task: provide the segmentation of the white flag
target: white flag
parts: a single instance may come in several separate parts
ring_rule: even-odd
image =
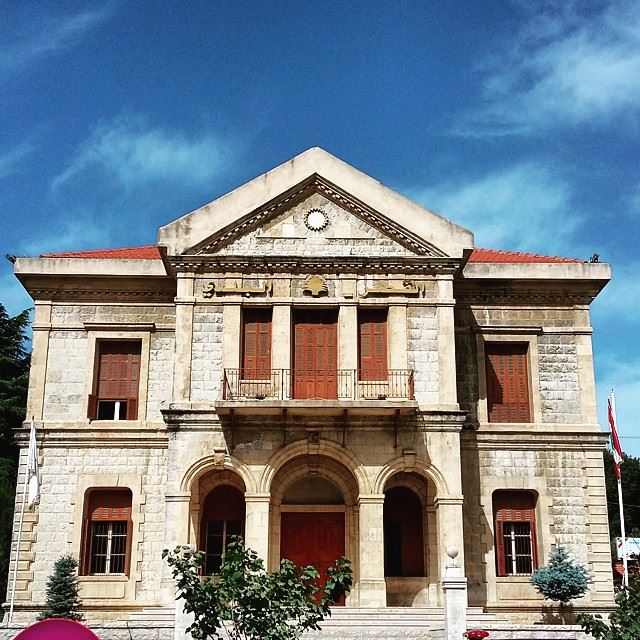
[[[27,465],[26,481],[28,486],[28,506],[31,507],[39,498],[40,494],[40,490],[38,474],[38,468],[37,449],[35,424],[32,418],[31,425],[29,443]]]

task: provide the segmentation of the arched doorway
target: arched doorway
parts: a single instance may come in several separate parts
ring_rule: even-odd
[[[423,513],[422,503],[414,491],[406,486],[397,486],[389,489],[385,492],[384,513],[385,565],[385,576],[402,577],[416,577],[425,575],[424,556]]]
[[[229,485],[220,485],[210,491],[204,499],[200,522],[200,547],[205,553],[204,574],[213,575],[219,572],[229,542],[233,536],[243,536],[245,523],[245,503],[243,493],[236,487]]]
[[[214,469],[202,475],[192,488],[191,501],[191,533],[190,538],[205,555],[204,575],[213,575],[218,573],[231,537],[235,535],[244,535],[246,514],[245,501],[245,486],[241,477],[233,471],[226,469]]]
[[[320,587],[326,582],[328,570],[340,556],[357,557],[357,540],[354,508],[358,493],[355,480],[349,471],[335,460],[322,456],[303,456],[286,463],[275,475],[272,484],[273,527],[271,544],[273,564],[277,565],[280,559],[287,558],[299,566],[313,565],[321,574]]]
[[[385,498],[383,511],[384,533],[384,556],[386,589],[388,606],[421,606],[438,604],[438,582],[435,515],[435,486],[432,481],[417,473],[411,472],[399,472],[390,477],[384,489]]]

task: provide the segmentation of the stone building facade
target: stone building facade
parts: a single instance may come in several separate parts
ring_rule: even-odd
[[[606,441],[596,417],[589,305],[611,276],[607,264],[475,248],[472,233],[417,205],[320,149],[311,149],[223,197],[159,229],[157,246],[49,255],[15,260],[15,273],[35,301],[32,365],[27,416],[34,416],[38,431],[41,503],[25,515],[23,541],[11,564],[17,567],[16,618],[30,620],[43,601],[46,579],[56,558],[67,552],[79,558],[81,594],[89,620],[121,620],[140,611],[172,606],[175,591],[160,552],[177,544],[193,544],[206,551],[206,573],[216,573],[228,536],[239,532],[273,569],[283,557],[324,567],[343,553],[354,562],[354,586],[345,608],[441,607],[445,549],[455,547],[468,582],[468,605],[520,620],[538,618],[543,602],[529,583],[531,570],[545,562],[555,545],[564,545],[589,571],[594,583],[577,608],[605,610],[613,601],[602,451]],[[21,433],[23,478],[27,428]]]

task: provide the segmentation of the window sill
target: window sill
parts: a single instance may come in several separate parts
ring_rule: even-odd
[[[126,575],[122,574],[96,574],[94,575],[82,575],[78,577],[79,583],[90,582],[113,582],[118,583],[122,582],[125,583],[129,581],[130,577]]]
[[[497,576],[496,579],[497,582],[506,583],[531,583],[531,574],[526,575],[502,576]]]

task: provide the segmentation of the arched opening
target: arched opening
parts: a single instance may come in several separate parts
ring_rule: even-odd
[[[385,576],[400,577],[417,577],[425,575],[424,556],[423,514],[422,503],[412,489],[402,486],[389,488],[385,493],[384,512]]]
[[[201,509],[199,536],[199,548],[205,552],[205,562],[204,571],[206,575],[218,574],[227,548],[232,535],[244,535],[245,517],[245,502],[243,493],[236,487],[228,484],[222,484],[209,491],[203,501]]]
[[[273,511],[272,530],[272,567],[282,559],[287,558],[299,566],[313,565],[321,573],[320,587],[326,582],[327,570],[342,556],[357,558],[357,525],[354,510],[358,494],[357,482],[349,470],[336,460],[323,456],[300,456],[281,467],[275,475],[271,484],[271,491]]]

